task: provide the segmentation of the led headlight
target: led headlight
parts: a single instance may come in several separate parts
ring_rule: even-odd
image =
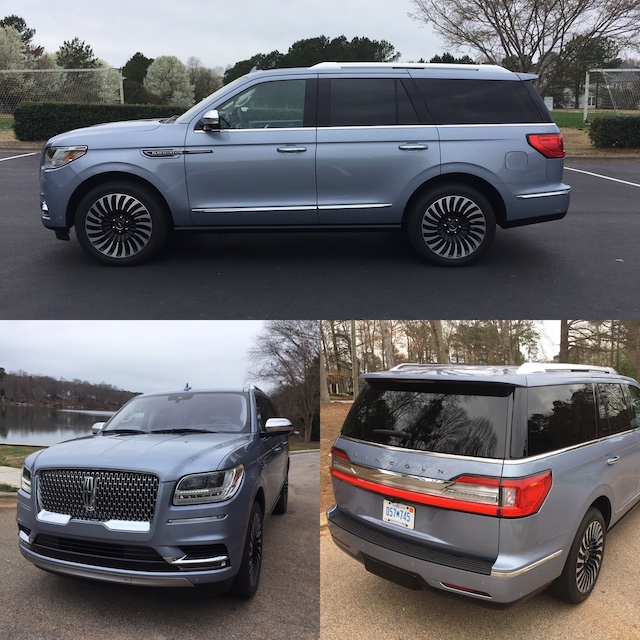
[[[88,146],[82,145],[84,146],[59,146],[61,147],[51,146],[45,150],[45,164],[46,168],[51,169],[59,168],[64,166],[81,157],[87,153]]]
[[[234,468],[222,471],[189,475],[180,479],[174,492],[173,505],[188,505],[217,502],[228,500],[236,494],[241,485],[244,474],[244,465],[239,465]]]

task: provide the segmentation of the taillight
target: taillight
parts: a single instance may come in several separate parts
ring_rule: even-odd
[[[463,475],[448,481],[444,481],[402,474],[363,466],[352,462],[344,451],[333,447],[331,474],[335,478],[364,489],[398,500],[465,512],[504,518],[518,518],[532,515],[539,510],[551,489],[552,481],[551,471],[520,478],[503,478]]]
[[[530,145],[544,156],[547,158],[562,158],[565,156],[565,152],[563,142],[563,137],[561,133],[553,133],[549,134],[527,134],[527,140]]]

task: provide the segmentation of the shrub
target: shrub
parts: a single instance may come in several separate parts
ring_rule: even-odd
[[[623,116],[611,116],[595,117],[590,125],[589,136],[591,140],[596,147],[640,147],[640,116],[632,115],[627,115]]]
[[[57,134],[74,129],[109,122],[142,119],[149,119],[169,117],[177,113],[181,113],[182,109],[164,105],[88,104],[42,102],[24,102],[15,110],[14,132],[17,139],[24,141],[43,141]]]

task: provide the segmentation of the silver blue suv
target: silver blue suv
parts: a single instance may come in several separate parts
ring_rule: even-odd
[[[255,71],[229,84],[183,114],[170,119],[109,124],[73,131],[51,138],[44,147],[40,172],[42,221],[59,239],[68,240],[72,226],[83,248],[96,259],[111,265],[130,265],[148,260],[164,246],[172,231],[300,230],[404,229],[416,251],[432,264],[464,266],[482,255],[493,242],[496,225],[506,228],[562,218],[569,207],[570,187],[562,182],[564,151],[562,137],[532,83],[536,77],[489,65],[322,63],[310,68]]]
[[[283,513],[287,511],[290,421],[277,416],[269,397],[253,387],[241,390],[185,391],[140,395],[128,402],[108,422],[95,425],[95,435],[62,443],[29,455],[24,464],[16,511],[21,555],[40,568],[55,573],[124,584],[159,586],[191,586],[209,583],[231,588],[242,599],[253,596],[258,586],[262,557],[262,525],[272,512]]]
[[[509,603],[552,584],[555,595],[573,604],[585,600],[593,590],[603,562],[606,532],[640,500],[640,384],[616,373],[613,369],[562,364],[549,365],[532,363],[516,367],[485,367],[402,365],[389,371],[364,375],[367,384],[357,399],[332,450],[331,472],[336,503],[326,514],[333,540],[374,574],[415,589],[428,586],[480,600]]]

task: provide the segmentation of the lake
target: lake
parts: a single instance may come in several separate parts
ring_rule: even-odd
[[[114,411],[92,411],[57,409],[46,407],[6,405],[0,403],[0,444],[50,445],[66,440],[91,435],[91,428],[94,423],[107,420],[109,416],[113,415]]]

